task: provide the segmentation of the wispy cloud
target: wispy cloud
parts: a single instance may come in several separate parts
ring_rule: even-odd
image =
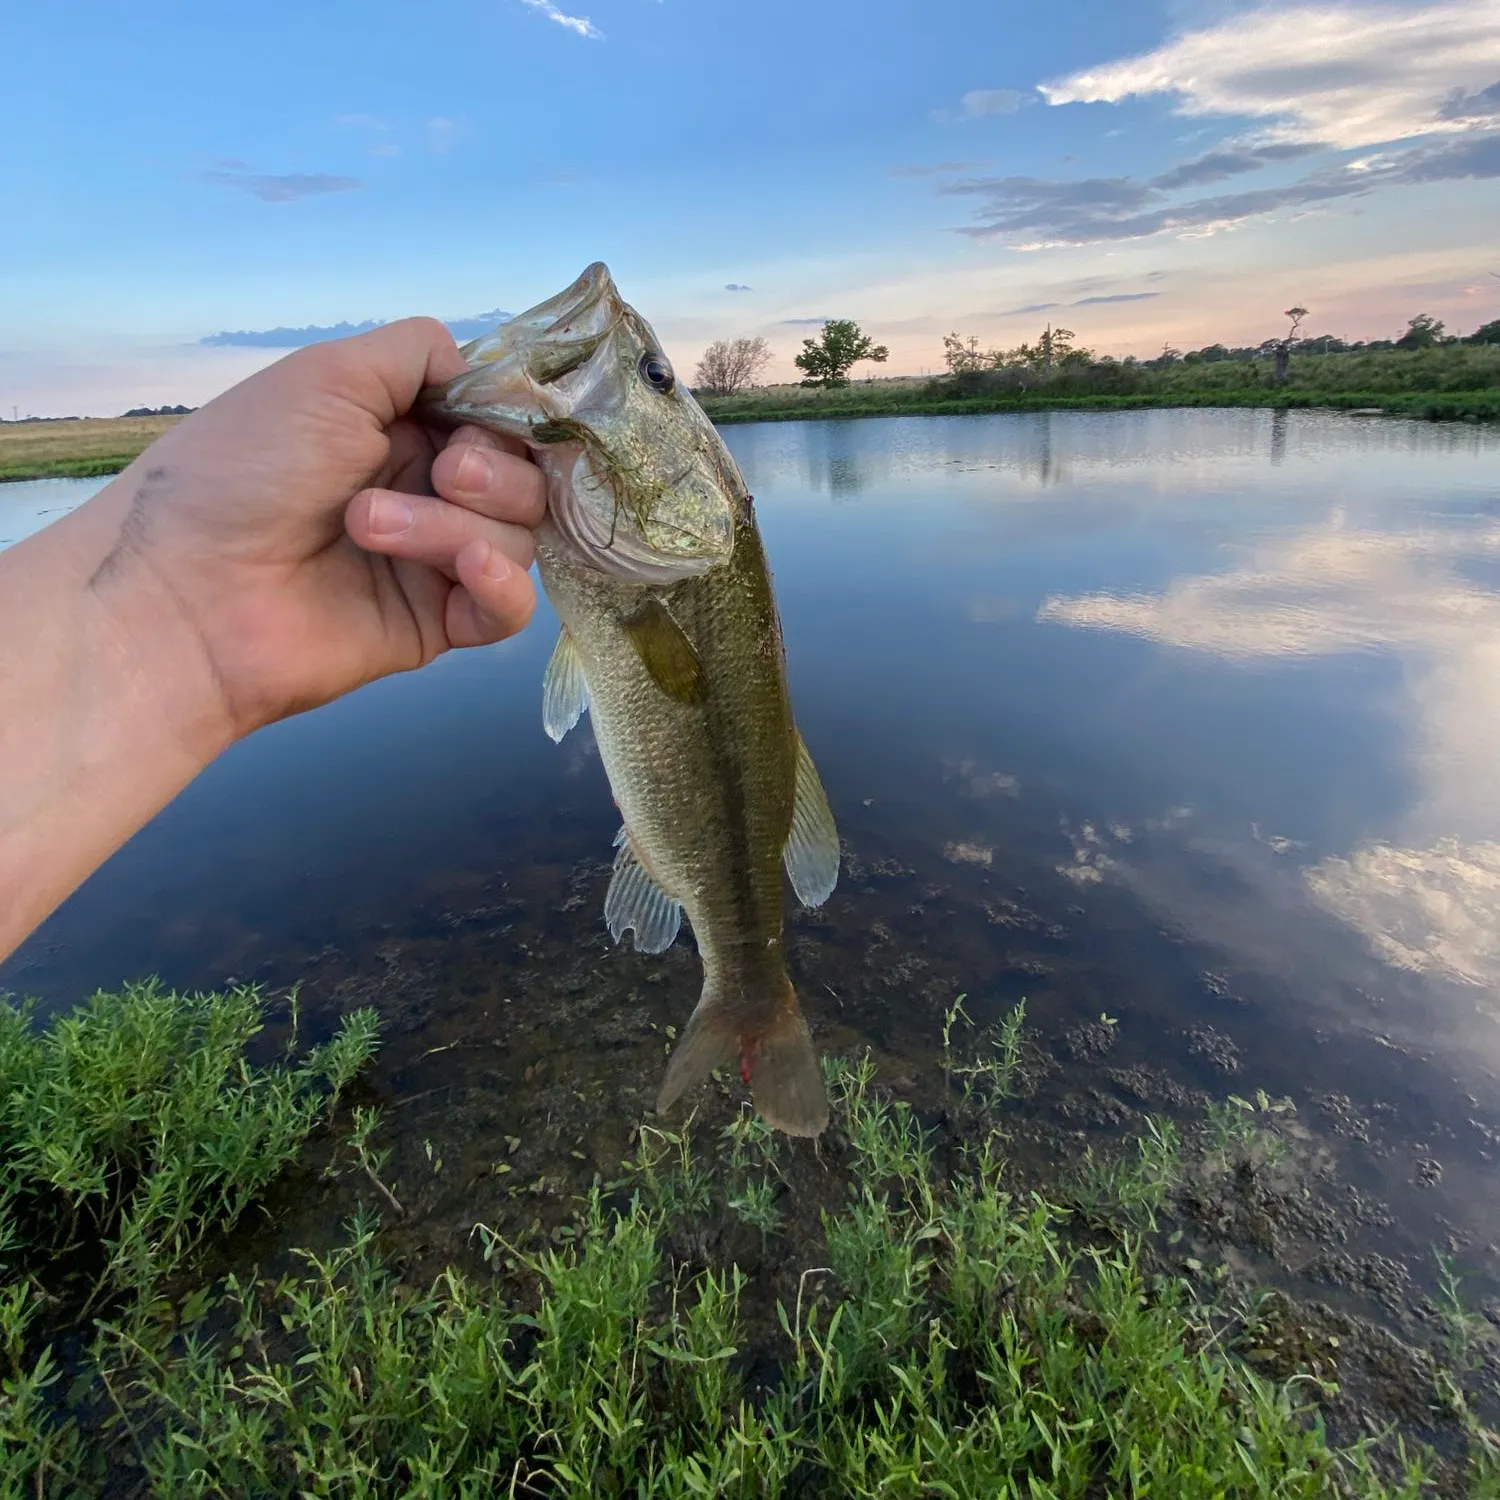
[[[830,316],[795,318],[781,320],[782,326],[820,326],[835,319]]]
[[[1067,307],[1081,307],[1119,303],[1127,303],[1155,298],[1162,294],[1156,292],[1135,292],[1088,296],[1070,301],[1052,301],[1029,304],[1008,309],[997,315],[1005,317],[1040,313]]]
[[[960,110],[965,117],[972,118],[1015,113],[1026,97],[1022,91],[1010,88],[995,88],[969,91],[960,99]]]
[[[200,338],[199,344],[210,347],[297,348],[369,332],[384,325],[384,320],[372,320],[356,323],[342,322],[331,325],[284,326],[263,330],[222,331]],[[445,320],[445,324],[457,340],[468,340],[489,332],[498,324],[509,320],[512,315],[498,308],[485,313]]]
[[[1263,6],[1180,36],[1152,52],[1081,71],[1039,87],[1050,105],[1086,102],[1117,103],[1134,96],[1170,94],[1182,115],[1239,117],[1265,122],[1269,138],[1281,141],[1324,142],[1346,150],[1464,127],[1470,117],[1449,112],[1453,98],[1479,100],[1490,119],[1500,108],[1487,98],[1500,71],[1500,8],[1491,0],[1445,0],[1432,4],[1352,4],[1339,3]]]
[[[978,162],[966,161],[943,161],[930,164],[898,164],[888,169],[888,175],[894,178],[907,179],[916,179],[971,170],[982,164]]]
[[[1305,156],[1317,148],[1308,143],[1282,143],[1256,147],[1228,146],[1181,163],[1152,180],[1153,186],[1168,191],[1186,187],[1203,186],[1279,163]]]
[[[1490,122],[1500,118],[1500,80],[1483,89],[1471,92],[1455,89],[1444,102],[1438,116],[1445,121]]]
[[[745,284],[731,283],[725,284],[724,290],[735,293],[745,293],[752,292],[753,288]]]
[[[1160,292],[1137,292],[1090,296],[1077,300],[1067,305],[1076,307],[1133,302],[1152,299],[1161,296]]]
[[[972,89],[961,96],[956,110],[940,109],[933,112],[933,119],[945,123],[955,123],[1000,115],[1014,114],[1023,104],[1034,101],[1034,97],[1023,91],[1011,88]]]
[[[571,15],[561,10],[550,0],[522,0],[523,4],[545,16],[546,18],[584,38],[603,40],[605,35],[587,17]]]
[[[360,179],[324,173],[258,174],[242,170],[218,170],[201,173],[199,180],[212,185],[237,189],[268,202],[289,202],[308,197],[340,193],[359,188],[364,185]]]
[[[979,239],[995,239],[1022,249],[1134,239],[1170,232],[1190,237],[1219,232],[1250,219],[1285,210],[1301,210],[1370,193],[1379,187],[1500,178],[1500,133],[1470,132],[1462,136],[1389,152],[1314,172],[1294,182],[1233,193],[1171,202],[1171,191],[1211,159],[1203,157],[1145,181],[1126,177],[1058,181],[1027,177],[983,178],[943,185],[939,193],[978,196],[985,200],[974,224],[958,231]],[[1210,179],[1227,175],[1220,166]]]

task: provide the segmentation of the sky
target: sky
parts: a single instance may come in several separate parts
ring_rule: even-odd
[[[1086,346],[1115,355],[1259,341],[1284,329],[1283,308],[1307,306],[1306,333],[1391,338],[1419,311],[1466,333],[1500,312],[1500,3],[1495,0],[1270,0],[1064,0],[1046,7],[1006,0],[756,0],[447,0],[438,8],[376,0],[264,0],[255,6],[55,0],[8,16],[0,229],[0,415],[113,415],[135,405],[197,404],[306,340],[419,312],[452,320],[464,335],[545,298],[600,258],[685,371],[713,338],[763,335],[776,355],[769,378],[795,378],[792,357],[826,317],[852,317],[891,350],[882,374],[938,370],[947,331],[1008,347],[1060,322]]]

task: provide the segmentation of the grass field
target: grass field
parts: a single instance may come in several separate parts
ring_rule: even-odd
[[[55,477],[87,477],[117,473],[180,417],[157,417],[82,419],[50,422],[0,423],[0,481]]]

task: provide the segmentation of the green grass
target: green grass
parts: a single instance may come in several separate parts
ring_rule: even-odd
[[[1049,394],[1015,396],[1008,393],[962,397],[889,395],[876,389],[819,392],[820,399],[792,403],[742,401],[739,397],[704,403],[716,426],[750,422],[912,415],[956,415],[1063,410],[1100,411],[1193,408],[1249,408],[1366,410],[1427,420],[1500,420],[1500,392],[1481,390],[1465,393],[1388,393],[1372,391],[1333,392],[1287,387],[1270,389],[1152,392],[1089,395]]]
[[[121,471],[147,446],[181,418],[177,416],[100,419],[78,419],[0,424],[0,482],[38,478],[106,476]]]
[[[912,414],[942,415],[1062,409],[1099,410],[1187,407],[1246,407],[1368,409],[1431,420],[1500,419],[1500,346],[1455,345],[1414,352],[1389,351],[1293,356],[1286,386],[1275,385],[1269,359],[1155,366],[1100,363],[1051,373],[1008,370],[926,380],[871,380],[829,390],[791,386],[765,387],[725,398],[705,398],[702,404],[715,423]]]
[[[256,1069],[243,1059],[261,1012],[254,992],[187,999],[146,987],[105,998],[38,1036],[11,1010],[4,1035],[6,1203],[32,1196],[5,1254],[0,1349],[8,1365],[0,1398],[0,1497],[131,1495],[162,1497],[768,1497],[1417,1496],[1430,1493],[1437,1462],[1418,1448],[1378,1465],[1373,1442],[1335,1447],[1317,1417],[1322,1382],[1305,1371],[1274,1382],[1255,1373],[1236,1350],[1259,1336],[1253,1321],[1153,1260],[1145,1239],[1181,1165],[1182,1141],[1160,1123],[1118,1161],[1096,1158],[1057,1200],[1008,1188],[1002,1118],[1025,1060],[1018,1014],[967,1051],[948,1034],[949,1068],[967,1084],[953,1104],[973,1130],[951,1162],[908,1105],[883,1097],[869,1056],[827,1064],[835,1124],[824,1144],[832,1185],[819,1243],[793,1250],[763,1206],[799,1150],[744,1114],[714,1133],[646,1126],[616,1182],[596,1182],[552,1243],[518,1243],[480,1225],[473,1264],[412,1286],[386,1262],[372,1197],[331,1252],[299,1251],[281,1275],[237,1271],[212,1284],[187,1273],[205,1233],[226,1224],[328,1110],[328,1101],[374,1046],[368,1017],[354,1017],[327,1047]],[[40,1201],[81,1205],[113,1243],[132,1214],[148,1229],[152,1274],[101,1249],[105,1312],[88,1340],[37,1337],[82,1291],[48,1277],[47,1244],[76,1249],[77,1232],[34,1210]],[[1500,1495],[1493,1445],[1470,1403],[1484,1329],[1451,1286],[1448,1404],[1469,1435],[1468,1494]],[[674,1252],[683,1231],[729,1214],[745,1218],[773,1248],[760,1272],[785,1288],[768,1327],[752,1327],[749,1273]],[[1228,1155],[1252,1149],[1263,1111],[1247,1103],[1209,1126],[1210,1143]],[[184,1183],[167,1197],[203,1214],[184,1239],[178,1209],[144,1209],[160,1176]],[[365,1115],[347,1152],[373,1183],[380,1167]]]

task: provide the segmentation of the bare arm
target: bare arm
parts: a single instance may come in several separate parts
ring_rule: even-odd
[[[78,511],[0,555],[0,958],[11,952],[73,889],[231,743],[267,723],[330,700],[383,675],[420,666],[447,649],[496,641],[524,626],[533,608],[531,531],[545,507],[541,474],[523,457],[473,429],[444,440],[405,416],[420,389],[465,368],[451,337],[433,321],[407,320],[359,337],[300,351],[237,386],[177,426]]]

